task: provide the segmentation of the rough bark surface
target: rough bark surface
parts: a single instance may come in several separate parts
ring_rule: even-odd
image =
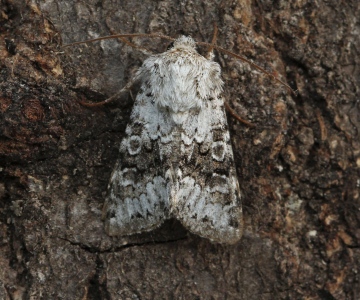
[[[360,128],[359,94],[360,1],[270,1],[266,0],[212,1],[137,1],[68,1],[62,0],[36,1],[0,0],[0,9],[0,299],[359,299],[360,223]],[[277,74],[300,93],[296,96],[240,61],[218,53],[215,58],[222,65],[228,103],[244,118],[255,124],[256,128],[249,128],[229,118],[244,206],[245,232],[241,242],[233,246],[218,245],[188,233],[177,221],[170,221],[156,231],[128,237],[110,238],[105,234],[100,216],[109,177],[118,155],[118,149],[132,106],[132,95],[123,94],[117,102],[92,110],[78,104],[78,100],[97,101],[106,99],[125,85],[145,57],[141,52],[115,40],[62,49],[63,44],[115,33],[162,33],[172,36],[187,34],[201,41],[211,41],[213,21],[219,26],[218,44],[227,49],[244,55]],[[155,52],[165,51],[167,44],[157,40],[135,41]]]

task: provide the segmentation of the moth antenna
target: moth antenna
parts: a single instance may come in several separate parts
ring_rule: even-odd
[[[63,47],[67,47],[81,44],[93,42],[102,40],[118,38],[122,39],[131,38],[147,38],[145,37],[152,38],[157,38],[164,39],[172,41],[176,40],[175,39],[168,36],[163,35],[159,34],[145,34],[137,33],[135,34],[118,34],[106,36],[88,40],[77,42],[72,43],[64,45]],[[129,42],[129,45],[133,45],[133,44]]]
[[[298,90],[293,90],[290,86],[280,79],[256,64],[243,56],[239,55],[219,46],[211,44],[204,42],[196,42],[197,45],[208,46],[206,47],[211,47],[219,51],[232,56],[241,60],[249,64],[249,65],[262,72],[284,86],[288,89],[295,95],[297,95]]]
[[[124,43],[129,46],[140,51],[142,53],[148,56],[153,54],[151,50],[150,50],[145,47],[144,47],[137,45],[129,40],[130,39],[123,38],[119,38],[120,42]],[[112,35],[116,35],[117,33],[112,30],[110,30],[110,32]]]
[[[254,128],[255,126],[254,124],[248,121],[243,119],[236,113],[234,109],[231,108],[229,104],[225,101],[224,100],[224,105],[226,109],[230,114],[233,117],[240,122],[244,124],[249,127]]]
[[[214,57],[213,52],[214,46],[216,42],[218,34],[218,28],[216,22],[214,22],[213,25],[213,36],[210,45],[209,49],[208,47],[206,58],[208,59],[212,59]]]
[[[267,75],[290,90],[294,95],[297,95],[297,90],[293,90],[290,86],[280,79],[248,59],[240,55],[225,49],[219,46],[215,45],[218,30],[216,24],[214,24],[214,33],[213,38],[211,43],[201,42],[196,42],[197,45],[205,46],[209,49],[208,54],[214,49],[234,57],[243,61],[247,63],[251,66]],[[176,39],[165,35],[157,34],[148,34],[136,33],[134,34],[116,34],[83,41],[77,42],[72,43],[64,45],[63,47],[67,47],[81,44],[94,42],[102,40],[118,38],[123,42],[128,45],[135,48],[138,46],[127,40],[127,38],[158,38],[173,41]],[[110,101],[106,100],[96,105],[90,105],[92,106],[96,106],[105,104],[114,100],[112,96]],[[239,121],[244,122],[239,119]]]
[[[146,55],[151,55],[153,54],[150,50],[145,47],[142,47],[135,44],[128,40],[129,39],[123,38],[119,38],[122,42],[131,47],[138,50],[142,53]]]
[[[246,126],[254,128],[256,126],[255,125],[248,121],[240,117],[230,106],[227,101],[224,101],[224,105],[226,110],[228,111],[230,115],[240,122],[246,125]],[[218,33],[218,28],[216,22],[214,22],[213,25],[213,36],[210,45],[209,50],[208,48],[206,58],[208,59],[212,59],[213,57],[213,52],[214,46],[216,42]]]
[[[157,34],[113,34],[115,35],[111,35],[97,38],[78,42],[76,42],[64,45],[63,47],[67,47],[81,44],[93,42],[102,40],[118,38],[123,42],[128,45],[135,48],[139,48],[136,45],[126,39],[129,38],[157,38],[164,39],[172,41],[176,40],[175,39],[168,36]],[[78,102],[84,106],[91,107],[101,106],[103,105],[111,102],[118,98],[123,92],[128,91],[133,83],[134,82],[130,82],[122,89],[117,93],[109,98],[101,102],[93,103],[89,103],[82,101]]]
[[[87,107],[94,107],[101,106],[105,104],[107,104],[119,98],[120,95],[125,92],[130,91],[131,96],[132,96],[131,92],[131,88],[134,83],[137,80],[135,79],[131,81],[128,84],[115,94],[109,98],[105,100],[100,102],[90,103],[83,101],[79,101],[80,104]]]

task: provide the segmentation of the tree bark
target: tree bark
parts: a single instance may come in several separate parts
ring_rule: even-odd
[[[0,0],[0,198],[0,299],[359,299],[360,184],[359,37],[359,1],[225,1],[92,1],[75,2],[54,0],[40,1]],[[250,129],[229,116],[231,136],[242,194],[244,215],[244,236],[238,244],[230,246],[216,244],[188,232],[174,219],[157,230],[132,236],[112,238],[106,235],[100,217],[109,177],[118,155],[118,148],[127,124],[136,90],[131,94],[123,94],[115,103],[92,109],[80,105],[79,101],[101,101],[113,95],[130,80],[146,56],[139,51],[116,40],[63,48],[63,44],[116,33],[160,33],[175,37],[181,34],[189,35],[198,41],[211,41],[214,21],[219,29],[217,45],[245,56],[281,78],[298,91],[297,95],[239,60],[217,52],[215,58],[222,66],[226,101],[241,117],[256,125]],[[157,53],[166,51],[167,42],[146,39],[133,42]]]

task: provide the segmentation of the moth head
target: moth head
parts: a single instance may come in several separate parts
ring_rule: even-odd
[[[171,49],[188,49],[195,50],[196,48],[196,42],[191,37],[187,36],[180,36],[180,37],[175,40],[174,40],[173,44],[173,48]]]

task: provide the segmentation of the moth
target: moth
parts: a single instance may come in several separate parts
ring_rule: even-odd
[[[124,236],[153,230],[170,218],[176,218],[191,232],[217,243],[233,244],[241,239],[243,228],[241,197],[222,94],[223,83],[219,64],[199,54],[196,49],[196,42],[190,37],[182,36],[174,40],[173,46],[163,53],[149,56],[142,64],[131,84],[141,82],[120,149],[120,154],[111,176],[102,216],[107,234],[111,236]]]

